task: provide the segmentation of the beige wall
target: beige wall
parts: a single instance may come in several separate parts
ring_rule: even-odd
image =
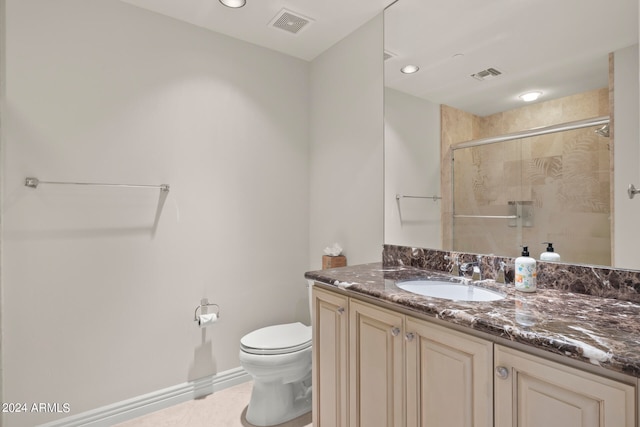
[[[558,99],[534,104],[516,109],[479,118],[475,139],[501,135],[528,129],[565,123],[590,118],[609,115],[609,107],[610,101],[608,88],[595,90]]]
[[[471,252],[492,253],[518,256],[520,245],[529,245],[532,255],[536,256],[545,249],[541,242],[553,241],[558,252],[569,262],[600,264],[610,265],[610,156],[609,145],[611,140],[597,136],[590,130],[573,131],[455,151],[454,176],[455,210],[457,214],[476,215],[508,215],[514,213],[509,207],[509,202],[522,201],[531,204],[534,215],[526,228],[510,227],[508,221],[496,219],[456,219],[453,228],[445,229],[453,233],[449,238],[455,249]],[[452,145],[470,136],[475,139],[506,134],[522,130],[608,115],[609,90],[606,88],[485,117],[475,117],[443,106],[443,115],[452,123],[465,123],[461,130],[456,130],[447,136]]]
[[[440,149],[441,163],[441,177],[442,211],[441,215],[442,231],[442,249],[447,250],[453,250],[453,211],[452,172],[452,152],[451,147],[457,143],[477,139],[479,121],[479,117],[472,114],[445,105],[441,105],[441,145]]]

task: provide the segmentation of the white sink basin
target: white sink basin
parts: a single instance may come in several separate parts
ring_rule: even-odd
[[[477,286],[438,280],[425,280],[413,280],[400,282],[396,283],[396,286],[406,291],[425,296],[458,301],[473,301],[478,302],[495,301],[503,299],[506,295],[499,292]]]

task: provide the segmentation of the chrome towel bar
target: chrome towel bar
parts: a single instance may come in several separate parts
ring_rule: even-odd
[[[455,218],[473,218],[492,219],[516,219],[519,217],[516,215],[470,215],[456,214],[452,216]]]
[[[442,197],[436,195],[430,196],[418,196],[408,195],[396,194],[396,200],[400,200],[402,198],[415,198],[428,199],[432,199],[434,202],[440,199],[442,199]]]
[[[99,183],[70,182],[46,181],[42,181],[37,178],[33,177],[27,177],[25,180],[25,186],[36,189],[41,184],[69,185],[99,186],[108,187],[117,187],[140,188],[157,188],[164,192],[169,192],[170,187],[168,184],[154,185],[121,184]]]

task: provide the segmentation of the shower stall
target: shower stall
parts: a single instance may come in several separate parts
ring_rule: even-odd
[[[515,257],[520,255],[522,246],[528,246],[532,256],[536,257],[547,248],[545,242],[552,242],[556,250],[565,262],[611,265],[611,154],[609,144],[609,117],[590,119],[457,144],[452,149],[453,249],[457,251],[492,254]]]

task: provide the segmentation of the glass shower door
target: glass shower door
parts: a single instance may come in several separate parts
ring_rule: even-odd
[[[452,175],[454,213],[453,218],[453,250],[517,257],[523,244],[528,246],[532,256],[537,257],[546,247],[542,242],[553,242],[556,250],[565,262],[610,265],[611,260],[610,199],[610,155],[608,138],[594,131],[602,127],[598,125],[462,148],[454,150]]]

